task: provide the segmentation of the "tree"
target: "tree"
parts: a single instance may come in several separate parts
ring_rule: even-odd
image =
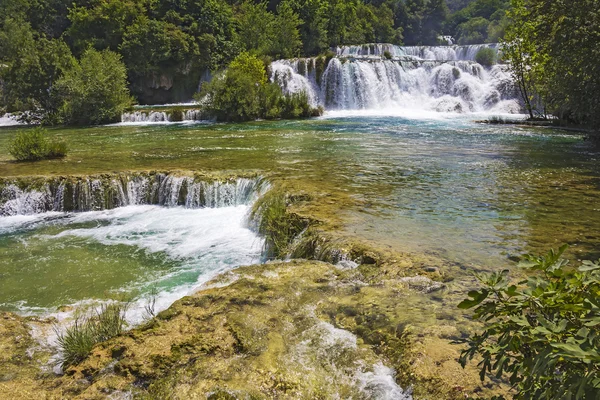
[[[527,256],[521,265],[530,272],[528,278],[512,285],[508,280],[508,270],[478,277],[484,288],[469,293],[469,297],[458,306],[464,309],[474,309],[474,318],[484,323],[483,331],[460,341],[468,346],[461,354],[460,363],[464,366],[477,355],[481,357],[481,376],[482,382],[488,373],[493,373],[499,378],[506,375],[517,390],[516,399],[579,399],[590,400],[600,398],[600,262],[585,261],[576,269],[567,267],[568,262],[560,259],[567,246],[563,246],[558,252],[552,251],[542,257]]]
[[[67,30],[66,35],[75,55],[80,56],[90,45],[98,50],[109,49],[117,52],[127,28],[133,24],[146,13],[145,1],[125,0],[91,0],[89,5],[83,6],[75,6],[69,9],[69,18],[71,25]]]
[[[92,125],[109,123],[119,121],[122,113],[130,106],[132,102],[127,85],[127,75],[126,68],[118,54],[107,50],[99,51],[89,48],[83,55],[80,61],[71,69],[67,71],[57,82],[53,90],[54,101],[59,104],[58,109],[62,122],[72,125]]]
[[[423,42],[430,45],[436,45],[438,42],[438,37],[443,33],[442,28],[444,23],[448,16],[448,8],[445,0],[430,0],[425,7],[423,25],[423,32],[425,36]]]
[[[284,96],[279,85],[268,81],[265,65],[259,58],[248,53],[242,53],[232,61],[226,71],[222,74],[203,86],[202,92],[195,97],[207,112],[220,121],[247,121],[262,118],[270,119],[277,118],[296,118],[320,115],[321,110],[312,108],[305,93]]]
[[[144,18],[128,28],[124,35],[120,48],[120,52],[127,67],[132,92],[140,99],[145,99],[149,96],[147,87],[157,87],[156,82],[160,82],[162,76],[168,76],[170,81],[177,83],[181,82],[198,81],[201,72],[200,49],[196,39],[183,31],[172,23]]]
[[[275,34],[274,26],[275,20],[275,15],[267,11],[267,3],[263,2],[255,3],[249,0],[245,0],[240,7],[240,14],[238,18],[240,41],[245,50],[249,52],[255,52],[258,54],[267,54],[273,46],[273,41]]]
[[[600,65],[598,61],[600,54],[600,17],[598,0],[584,0],[577,2],[577,7],[565,0],[554,1],[546,0],[513,0],[511,17],[514,22],[510,27],[508,34],[520,38],[527,47],[531,49],[530,54],[533,60],[533,66],[537,68],[537,73],[543,80],[542,98],[549,108],[562,119],[589,126],[600,132]]]
[[[305,55],[316,55],[328,48],[328,35],[327,26],[328,20],[327,16],[328,10],[328,4],[326,0],[283,0],[300,18],[302,22],[300,29],[303,45],[303,51]]]
[[[2,82],[0,94],[0,106],[10,112],[22,113],[20,119],[27,122],[51,122],[56,110],[50,95],[52,89],[56,81],[68,70],[74,65],[74,60],[68,47],[62,40],[56,39],[49,40],[44,37],[36,39],[35,34],[31,29],[29,24],[9,17],[5,19],[0,34],[0,63],[4,64],[0,69],[0,82]]]
[[[277,15],[274,21],[273,28],[274,36],[271,43],[270,55],[279,58],[291,58],[298,55],[302,46],[302,42],[300,36],[299,26],[301,26],[303,22],[299,17],[287,3],[281,3],[277,9]]]

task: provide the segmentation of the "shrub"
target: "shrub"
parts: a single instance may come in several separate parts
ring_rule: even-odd
[[[68,151],[66,143],[62,142],[49,142],[46,137],[46,133],[45,129],[39,127],[29,131],[19,132],[10,145],[9,152],[17,161],[35,161],[44,159],[59,158],[65,157]]]
[[[182,109],[180,109],[176,108],[176,109],[171,110],[170,114],[169,112],[171,122],[180,122],[184,120],[184,113]]]
[[[106,50],[100,52],[90,48],[83,55],[79,63],[65,73],[56,83],[53,89],[53,98],[58,105],[59,115],[62,122],[71,125],[95,125],[120,121],[121,114],[130,107],[132,102],[127,83],[127,72],[120,56],[116,53]]]
[[[482,47],[476,54],[475,58],[476,62],[484,66],[489,67],[495,64],[497,55],[495,50],[491,48],[487,47]]]
[[[95,316],[87,317],[80,317],[76,319],[74,324],[63,332],[57,330],[58,344],[61,351],[61,357],[60,362],[63,369],[69,366],[77,364],[85,359],[91,352],[96,344],[106,341],[123,333],[126,325],[125,316],[126,306],[119,304],[111,304],[102,306]]]
[[[476,355],[480,356],[481,378],[483,382],[487,373],[494,373],[498,378],[507,375],[510,382],[517,390],[516,398],[523,399],[600,399],[600,262],[584,261],[578,269],[568,268],[568,262],[560,258],[566,248],[565,245],[556,252],[552,251],[543,257],[526,256],[522,266],[534,273],[516,284],[510,284],[507,278],[508,270],[478,277],[484,288],[469,293],[469,299],[463,301],[458,307],[465,309],[475,308],[474,318],[483,322],[484,331],[459,342],[468,344],[468,349],[463,351],[459,360],[463,367]]]
[[[264,63],[258,58],[247,53],[242,53],[229,66],[226,72],[203,86],[202,92],[195,96],[205,111],[220,121],[245,121],[258,119],[293,118],[308,117],[321,112],[312,108],[307,95],[303,93],[284,95],[279,85],[268,81]]]
[[[390,60],[392,59],[392,55],[389,51],[385,50],[387,51],[384,51],[383,55],[385,59]]]

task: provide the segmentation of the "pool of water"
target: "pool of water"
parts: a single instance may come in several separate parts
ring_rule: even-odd
[[[199,209],[165,208],[154,206],[130,206],[107,211],[74,214],[64,213],[48,213],[31,216],[0,217],[0,308],[28,313],[49,313],[61,307],[97,300],[115,299],[132,302],[131,313],[140,315],[150,294],[156,297],[156,311],[166,308],[175,300],[187,294],[217,274],[241,265],[251,265],[259,262],[263,243],[246,225],[247,206]]]
[[[513,264],[509,259],[526,252],[542,252],[565,243],[571,244],[569,258],[597,258],[600,254],[600,149],[580,136],[547,129],[475,124],[479,116],[419,115],[410,114],[378,115],[371,112],[330,114],[324,118],[305,121],[257,122],[242,124],[175,124],[50,130],[50,135],[67,141],[72,149],[67,159],[27,163],[12,163],[6,149],[17,128],[0,129],[0,172],[1,176],[94,174],[127,170],[183,170],[236,173],[256,172],[274,181],[283,180],[352,200],[339,204],[343,233],[399,250],[425,252],[480,268],[498,268]],[[157,283],[176,293],[175,287],[189,289],[207,277],[225,269],[259,261],[261,242],[242,224],[244,208],[191,210],[144,207],[78,215],[58,214],[0,218],[0,303],[43,307],[67,304],[95,296],[112,296],[116,293],[142,291]]]

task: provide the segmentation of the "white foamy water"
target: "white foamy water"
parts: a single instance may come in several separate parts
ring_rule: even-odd
[[[304,368],[312,370],[315,362],[326,366],[334,385],[344,383],[355,388],[366,398],[370,399],[393,400],[412,400],[410,392],[402,389],[395,381],[396,372],[380,362],[371,365],[362,359],[356,336],[347,330],[336,328],[331,324],[315,318],[316,324],[302,333],[303,340],[296,347],[290,358]],[[314,311],[308,311],[311,315]]]
[[[4,115],[0,115],[0,127],[9,126],[13,126],[22,125],[22,123],[20,122],[11,115],[10,114],[6,114]]]
[[[56,212],[32,215],[0,217],[0,233],[5,239],[13,236],[24,245],[23,251],[48,244],[46,257],[36,257],[32,268],[39,274],[49,274],[42,281],[52,282],[56,275],[77,273],[59,266],[62,257],[73,247],[104,245],[107,253],[112,248],[128,246],[132,255],[137,252],[143,252],[150,257],[155,254],[167,259],[169,267],[157,270],[149,265],[146,277],[144,270],[140,271],[139,282],[132,282],[126,273],[121,288],[109,287],[105,290],[135,291],[143,294],[131,302],[128,312],[128,320],[133,323],[141,322],[146,315],[144,308],[148,301],[148,294],[153,286],[158,289],[155,312],[168,308],[176,300],[193,292],[209,280],[221,273],[243,265],[260,263],[263,241],[245,225],[249,207],[245,205],[217,208],[189,209],[182,207],[170,208],[146,205],[124,207],[111,210],[80,213],[76,214]],[[56,314],[51,305],[61,301],[62,291],[57,289],[55,296],[57,300],[53,301],[53,292],[46,290],[44,301],[51,303],[46,307],[28,302],[28,291],[38,291],[40,285],[27,289],[27,271],[9,269],[7,278],[21,283],[22,298],[12,302],[12,306],[22,310],[26,315],[31,313],[53,315],[65,320],[70,312]],[[110,283],[114,285],[119,279],[119,269],[113,270],[115,263],[111,260],[105,264],[110,269]],[[89,254],[79,253],[77,261],[83,266],[81,273],[89,275],[90,271],[85,269],[85,265],[99,261],[85,259]],[[86,299],[85,295],[71,302],[72,307],[91,301],[105,301],[99,297]],[[73,276],[73,285],[81,282],[81,277]],[[68,278],[61,277],[63,284],[69,285]],[[98,275],[107,274],[107,271],[98,271]]]
[[[497,65],[487,68],[474,61],[477,51],[484,47],[496,49],[495,45],[419,47],[403,47],[383,45],[350,46],[338,49],[338,56],[330,59],[326,66],[323,59],[313,58],[275,61],[271,66],[271,80],[279,84],[285,93],[307,92],[311,104],[323,106],[327,111],[370,110],[410,110],[415,115],[425,112],[453,113],[519,114],[522,109],[512,77],[506,65]],[[382,56],[387,50],[394,58],[389,60]]]

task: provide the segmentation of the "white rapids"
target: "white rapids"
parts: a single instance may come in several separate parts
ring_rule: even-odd
[[[306,92],[312,104],[323,106],[327,111],[354,110],[403,109],[449,113],[479,113],[518,114],[521,108],[511,75],[506,65],[498,64],[487,68],[474,61],[476,53],[485,46],[496,50],[497,45],[420,47],[403,47],[388,45],[365,45],[338,48],[337,56],[330,59],[326,66],[322,58],[312,58],[275,61],[271,66],[271,80],[278,83],[286,93]],[[381,56],[389,51],[391,60]]]

